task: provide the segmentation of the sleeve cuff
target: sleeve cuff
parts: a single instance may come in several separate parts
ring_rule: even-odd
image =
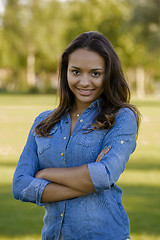
[[[50,183],[49,181],[42,179],[34,178],[34,179],[27,188],[23,190],[23,197],[22,201],[26,201],[27,198],[27,201],[35,203],[39,206],[42,206],[46,204],[42,203],[41,204],[41,200],[42,194],[46,185]]]
[[[92,163],[89,163],[88,166],[89,173],[94,186],[96,192],[99,191],[101,191],[109,188],[110,187],[109,176],[107,172],[106,167],[100,162],[96,162]]]

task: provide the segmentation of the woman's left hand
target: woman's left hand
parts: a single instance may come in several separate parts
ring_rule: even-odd
[[[107,154],[111,148],[111,146],[105,146],[105,149],[104,147],[98,156],[96,160],[96,162],[100,162],[103,157],[103,156]]]

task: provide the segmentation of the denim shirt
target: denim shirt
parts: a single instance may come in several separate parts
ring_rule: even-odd
[[[135,150],[136,144],[136,137],[137,125],[134,112],[127,108],[122,108],[116,116],[116,123],[110,130],[104,129],[91,131],[91,124],[96,115],[99,108],[99,99],[88,107],[80,116],[70,137],[70,133],[71,120],[68,112],[52,129],[49,137],[41,137],[35,134],[34,129],[36,125],[49,115],[53,111],[47,111],[40,114],[36,119],[31,129],[25,146],[19,160],[13,179],[13,197],[25,202],[32,202],[45,207],[44,226],[42,230],[42,240],[58,240],[61,231],[65,240],[124,240],[130,238],[130,226],[128,217],[121,203],[122,190],[115,184],[124,170],[131,153]],[[35,173],[41,169],[52,167],[69,167],[80,166],[84,164],[88,164],[89,173],[95,189],[95,192],[88,195],[67,200],[50,203],[41,203],[42,192],[49,181],[42,179],[34,178]],[[111,147],[110,151],[102,158],[100,162],[95,162],[97,157],[101,151],[106,145]]]

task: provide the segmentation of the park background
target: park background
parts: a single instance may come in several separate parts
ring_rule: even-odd
[[[138,107],[142,115],[142,120],[136,150],[129,160],[125,171],[119,179],[118,184],[124,190],[123,203],[131,221],[131,236],[133,240],[160,240],[160,123],[160,12],[160,0],[70,0],[66,1],[50,0],[0,0],[0,240],[40,240],[44,209],[29,203],[22,203],[13,199],[12,194],[12,178],[18,159],[26,140],[28,132],[36,116],[43,111],[55,108],[59,102],[56,93],[58,83],[57,66],[62,52],[74,37],[85,31],[96,30],[106,35],[114,46],[120,58],[132,95],[131,102]]]

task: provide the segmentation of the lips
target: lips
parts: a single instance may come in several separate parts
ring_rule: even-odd
[[[95,90],[91,89],[85,89],[77,88],[78,91],[80,95],[85,96],[90,96],[93,92]]]

